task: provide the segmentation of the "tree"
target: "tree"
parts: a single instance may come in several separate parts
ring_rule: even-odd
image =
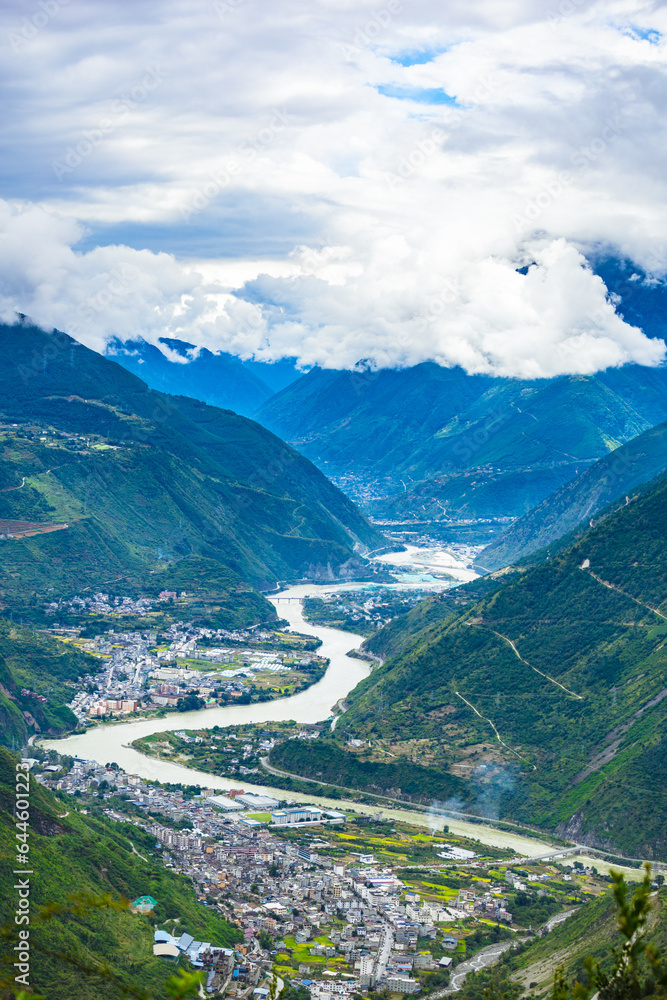
[[[595,993],[600,1000],[636,1000],[646,994],[647,982],[641,983],[640,958],[645,957],[652,973],[651,986],[667,987],[667,967],[656,950],[646,942],[647,923],[651,910],[651,867],[646,863],[644,877],[632,896],[628,899],[629,889],[622,875],[612,870],[613,893],[617,909],[618,928],[622,943],[612,949],[613,963],[610,973],[604,972],[600,963],[589,956],[584,962],[589,981],[588,986],[576,981],[572,984],[568,983],[562,967],[556,970],[551,998],[555,1000],[589,1000]]]
[[[204,707],[204,701],[193,692],[177,700],[177,711],[182,712],[198,710]]]
[[[261,948],[265,950],[270,950],[273,943],[273,939],[268,931],[262,928],[257,934],[257,938]]]

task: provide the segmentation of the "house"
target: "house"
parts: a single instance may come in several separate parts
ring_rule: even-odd
[[[295,825],[321,822],[322,810],[312,807],[303,807],[284,810],[277,810],[271,814],[273,824],[279,826],[290,826]]]
[[[252,829],[256,830],[261,828],[264,824],[257,820],[247,816],[239,816],[239,822]]]
[[[387,989],[391,992],[403,994],[414,994],[420,990],[420,985],[418,981],[407,976],[393,975],[387,978]]]
[[[415,970],[427,970],[432,971],[437,968],[435,961],[430,953],[420,954],[422,953],[416,955],[413,963]]]
[[[177,963],[180,953],[180,951],[176,945],[168,943],[155,943],[153,947],[153,953],[155,957],[159,957],[172,962]]]

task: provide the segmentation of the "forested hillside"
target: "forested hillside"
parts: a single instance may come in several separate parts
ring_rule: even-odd
[[[346,754],[354,753],[358,761],[391,763],[390,754],[442,774],[442,794],[435,794],[430,780],[426,795],[481,814],[514,817],[585,842],[637,856],[667,858],[667,801],[662,790],[667,783],[667,559],[664,552],[667,527],[667,478],[662,478],[631,504],[605,519],[554,560],[506,578],[506,584],[457,614],[443,601],[441,623],[437,625],[437,605],[421,617],[413,612],[393,624],[388,651],[397,651],[347,698],[351,706],[336,728],[340,774]],[[292,771],[310,775],[309,755],[290,748]],[[348,734],[372,741],[362,752],[342,748]],[[450,793],[452,775],[464,779],[455,803]],[[397,633],[402,623],[410,642],[399,643]],[[382,777],[386,787],[398,788],[401,782]]]
[[[548,497],[533,510],[519,519],[483,550],[477,561],[478,568],[483,571],[495,570],[522,560],[538,550],[551,545],[578,527],[582,533],[605,507],[614,501],[619,505],[638,488],[648,483],[667,468],[667,423],[663,422],[618,448],[591,466],[583,473]]]
[[[240,931],[214,911],[199,904],[189,879],[165,869],[159,859],[149,856],[155,839],[136,827],[82,815],[71,800],[64,801],[31,781],[30,806],[30,831],[31,987],[50,1000],[112,1000],[121,994],[108,976],[124,984],[151,990],[155,996],[165,996],[165,982],[177,971],[173,965],[153,956],[153,925],[178,916],[180,930],[216,945],[227,946],[241,938]],[[0,746],[0,875],[5,890],[0,896],[0,923],[17,931],[13,921],[17,898],[11,887],[15,884],[16,827],[12,809],[15,799],[15,758]],[[111,897],[112,901],[132,900],[141,895],[151,895],[158,903],[152,915],[144,915],[106,905],[95,908],[84,906],[81,913],[56,915],[44,922],[36,920],[41,907],[54,902],[66,909],[69,897]],[[11,939],[2,952],[2,974],[13,981]],[[75,963],[100,970],[107,963],[109,975],[85,974]],[[73,961],[67,962],[58,957],[66,952]]]
[[[382,544],[385,539],[312,464],[256,423],[189,398],[164,396],[148,389],[137,377],[61,333],[48,334],[29,326],[0,327],[0,344],[4,362],[0,378],[0,476],[3,480],[0,495],[0,561],[4,604],[40,599],[51,588],[60,595],[126,578],[135,587],[152,571],[158,572],[191,555],[211,559],[227,569],[231,592],[271,587],[279,580],[344,576],[363,569],[357,553]],[[247,602],[247,622],[261,620],[274,612],[256,596]]]
[[[67,685],[87,673],[97,673],[98,665],[92,657],[73,647],[11,621],[0,619],[0,744],[17,747],[25,746],[29,735],[41,733],[56,734],[77,726],[76,718],[67,706],[73,696],[72,688]]]

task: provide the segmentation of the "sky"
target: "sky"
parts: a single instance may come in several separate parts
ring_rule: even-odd
[[[147,0],[131,5],[110,0],[5,0],[0,13],[1,142],[0,147],[0,318],[11,323],[18,310],[46,328],[58,327],[100,351],[110,339],[177,337],[195,344],[262,360],[295,357],[302,366],[352,367],[362,358],[379,367],[412,365],[426,360],[509,377],[539,378],[627,364],[659,365],[666,346],[623,319],[622,305],[590,265],[608,256],[624,260],[630,281],[658,284],[667,276],[666,65],[667,5],[639,0],[378,0]]]

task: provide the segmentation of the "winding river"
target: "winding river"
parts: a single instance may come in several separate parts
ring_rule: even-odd
[[[66,754],[105,763],[114,761],[129,773],[157,780],[179,782],[188,781],[179,765],[148,759],[128,745],[137,739],[158,732],[278,721],[317,722],[330,717],[334,706],[370,673],[370,666],[367,661],[348,656],[348,652],[359,648],[363,640],[362,636],[331,628],[313,626],[304,620],[298,599],[313,591],[313,587],[297,586],[282,592],[271,599],[281,617],[288,620],[292,628],[298,632],[320,638],[323,642],[317,653],[329,659],[330,664],[324,676],[304,691],[290,697],[248,705],[234,705],[183,713],[176,713],[160,718],[96,726],[85,733],[62,740],[44,742],[45,746]],[[228,782],[206,775],[206,784],[210,787],[231,787]],[[201,772],[190,771],[197,776],[197,783],[202,783]]]
[[[157,732],[293,720],[302,723],[313,723],[329,718],[334,706],[368,675],[371,668],[369,662],[346,655],[361,645],[364,637],[337,629],[311,625],[303,618],[301,605],[297,599],[309,594],[360,588],[360,584],[339,584],[326,587],[301,585],[290,588],[271,598],[280,616],[288,620],[295,631],[322,639],[318,653],[331,661],[326,674],[311,687],[291,697],[243,706],[234,705],[185,713],[172,714],[161,718],[94,726],[85,733],[58,740],[43,741],[43,746],[61,753],[103,763],[115,762],[128,773],[156,781],[199,785],[224,790],[241,785],[248,791],[319,804],[325,808],[352,809],[358,812],[373,813],[380,807],[385,817],[437,829],[447,823],[452,833],[476,839],[485,844],[510,850],[527,857],[535,857],[553,849],[550,844],[514,833],[448,816],[368,805],[350,801],[313,796],[211,775],[183,765],[146,756],[131,747],[132,741]],[[604,863],[594,860],[599,869],[605,869]]]

